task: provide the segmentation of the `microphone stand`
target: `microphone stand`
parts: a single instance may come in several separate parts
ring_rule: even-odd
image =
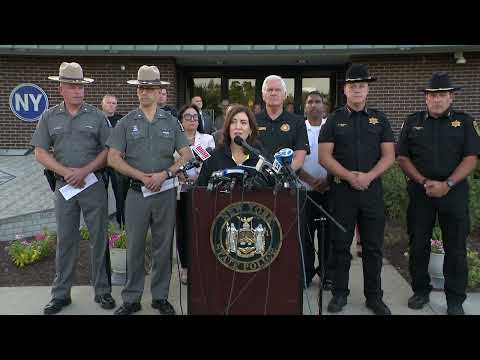
[[[325,264],[324,257],[326,261],[329,257],[324,255],[325,227],[325,223],[328,217],[341,231],[346,232],[348,231],[331,215],[319,204],[306,193],[306,198],[312,203],[323,213],[325,217],[322,216],[320,219],[321,224],[319,235],[319,242],[320,252],[322,259],[320,269],[320,282],[318,298],[319,315],[322,315],[323,301],[323,286],[325,279]],[[303,186],[296,175],[293,171],[289,165],[283,166],[288,169],[289,176],[295,183],[301,187]]]

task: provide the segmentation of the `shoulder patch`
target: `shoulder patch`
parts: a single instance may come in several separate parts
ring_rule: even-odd
[[[473,126],[478,136],[480,136],[480,122],[478,119],[477,121],[473,121]]]
[[[181,122],[179,121],[181,120],[176,119],[178,124],[181,131],[184,132],[185,131],[183,126]]]

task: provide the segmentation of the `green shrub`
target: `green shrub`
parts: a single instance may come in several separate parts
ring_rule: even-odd
[[[405,226],[406,222],[406,213],[408,205],[408,196],[406,188],[406,181],[404,175],[397,162],[392,167],[383,174],[382,179],[384,190],[384,199],[387,218],[398,221]]]
[[[406,214],[409,200],[406,188],[406,180],[404,175],[397,162],[390,169],[386,171],[382,178],[384,189],[384,197],[386,212],[386,214],[389,219],[397,221],[406,226]],[[480,179],[475,179],[472,174],[468,179],[470,186],[469,203],[471,223],[471,230],[475,231],[480,228]]]
[[[469,200],[469,204],[471,223],[471,229],[474,231],[480,227],[480,179],[475,179],[472,175],[469,178],[470,189]]]
[[[478,253],[474,250],[468,250],[467,253],[468,275],[468,287],[473,289],[479,286],[480,286],[480,257]]]
[[[45,229],[43,233],[37,234],[33,240],[28,240],[19,238],[10,244],[7,249],[9,255],[16,266],[23,267],[39,260],[47,256],[52,252],[56,239],[56,233],[50,233]]]

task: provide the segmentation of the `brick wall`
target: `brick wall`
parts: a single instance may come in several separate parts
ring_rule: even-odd
[[[371,84],[368,101],[369,105],[385,112],[389,117],[393,130],[397,136],[401,125],[407,115],[413,112],[425,109],[425,97],[423,92],[417,91],[426,87],[433,71],[448,71],[450,78],[454,85],[462,87],[462,90],[457,93],[452,107],[468,112],[476,119],[480,119],[480,53],[463,53],[468,63],[464,64],[455,64],[453,53],[448,54],[439,54],[384,56],[376,56],[352,57],[352,62],[368,64],[371,75],[377,77],[377,81]]]
[[[125,114],[139,105],[135,86],[126,84],[127,80],[136,79],[138,68],[145,64],[158,66],[162,79],[171,83],[167,89],[169,95],[168,104],[176,106],[177,98],[177,88],[175,60],[170,58],[118,57],[84,57],[6,56],[2,55],[0,59],[0,148],[27,148],[36,125],[36,123],[27,123],[17,118],[11,111],[9,107],[9,96],[14,87],[22,83],[33,83],[38,85],[47,93],[50,108],[63,100],[58,93],[58,82],[48,80],[48,76],[58,75],[58,70],[62,61],[70,62],[74,61],[80,63],[84,72],[84,76],[95,79],[94,84],[85,86],[86,102],[99,107],[104,94],[111,93],[117,96],[119,101],[118,112]],[[125,71],[121,70],[121,64],[125,65]]]
[[[14,116],[10,110],[8,100],[11,90],[20,83],[31,82],[40,85],[48,94],[50,107],[61,101],[58,91],[58,83],[48,80],[48,75],[57,75],[59,64],[63,61],[78,61],[84,69],[85,76],[95,78],[95,84],[86,87],[86,101],[99,106],[103,95],[108,92],[119,97],[119,112],[126,113],[138,105],[135,88],[126,84],[126,80],[135,79],[139,66],[146,64],[154,64],[158,66],[164,80],[171,82],[168,92],[170,105],[177,105],[177,96],[183,98],[185,89],[177,88],[177,73],[175,60],[171,58],[145,57],[50,57],[0,56],[0,148],[26,148],[36,125],[23,122]],[[480,120],[480,53],[468,53],[463,53],[468,63],[460,65],[455,64],[453,53],[445,54],[425,54],[352,56],[351,62],[368,63],[371,73],[379,79],[370,88],[369,105],[386,112],[390,119],[393,129],[396,135],[406,115],[425,108],[423,92],[417,91],[425,87],[433,71],[448,70],[454,84],[463,87],[462,91],[458,92],[453,106],[468,112],[476,118]],[[339,94],[343,93],[342,86],[343,74],[339,75],[338,79]],[[126,66],[125,72],[119,68],[122,64]],[[337,103],[343,103],[340,97]]]

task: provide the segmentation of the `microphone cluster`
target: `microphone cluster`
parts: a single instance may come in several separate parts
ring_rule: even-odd
[[[264,175],[275,183],[274,188],[274,193],[280,188],[296,188],[299,183],[295,174],[290,166],[293,158],[293,149],[282,149],[275,154],[273,164],[257,149],[248,144],[242,137],[236,136],[233,141],[238,145],[241,146],[251,153],[256,155],[259,159],[255,167],[244,166],[242,165],[235,169],[228,169],[217,171],[212,174],[207,189],[212,190],[220,186],[224,186],[224,191],[231,191],[238,180],[242,180],[243,187],[252,187],[254,182],[255,174],[259,173]],[[253,179],[248,183],[247,178]]]

